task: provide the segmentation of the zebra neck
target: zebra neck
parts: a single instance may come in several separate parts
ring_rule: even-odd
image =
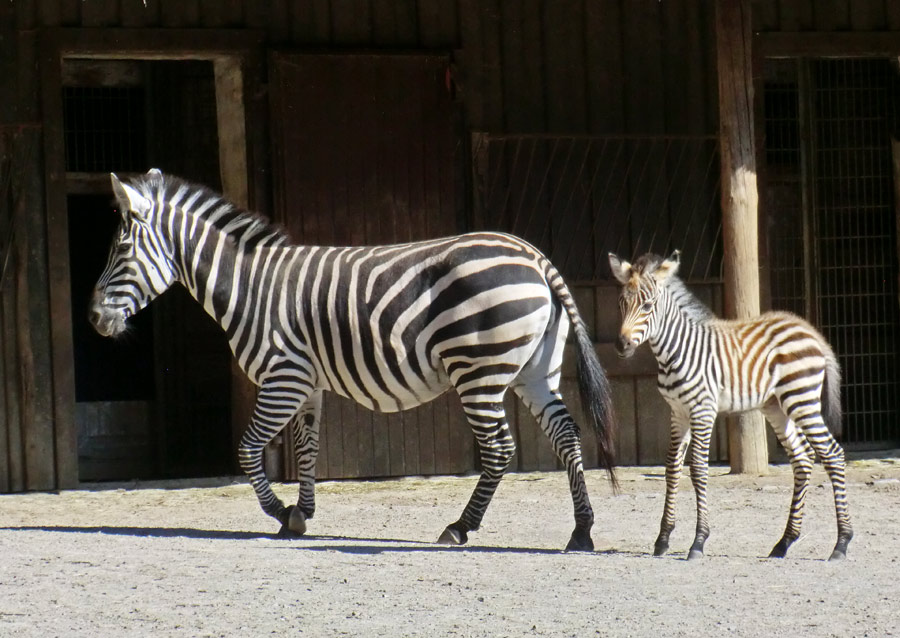
[[[659,321],[660,325],[648,337],[649,344],[661,368],[669,368],[679,365],[690,352],[689,345],[693,343],[707,331],[706,321],[701,319],[681,306],[671,298],[666,298],[664,305],[664,312],[662,317]]]

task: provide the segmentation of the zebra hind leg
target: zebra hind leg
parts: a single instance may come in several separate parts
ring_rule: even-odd
[[[696,407],[691,419],[690,466],[691,478],[695,492],[696,499],[697,519],[695,536],[687,557],[688,561],[703,557],[705,543],[710,533],[707,498],[708,478],[709,473],[708,466],[709,449],[712,430],[716,415],[715,407],[701,406]]]
[[[802,420],[798,419],[798,424],[821,461],[831,481],[833,490],[838,536],[835,546],[828,560],[840,560],[846,557],[847,547],[853,536],[848,507],[846,489],[846,467],[844,451],[828,430],[820,415],[817,413]]]
[[[259,392],[250,425],[242,437],[238,450],[239,462],[256,494],[263,511],[277,520],[282,524],[282,530],[301,527],[296,508],[286,508],[281,500],[274,492],[266,476],[263,461],[263,449],[284,427],[306,401],[307,395],[288,394],[282,388],[265,386]]]
[[[594,547],[591,535],[594,517],[584,478],[582,451],[579,429],[558,391],[552,389],[546,379],[513,388],[538,421],[542,430],[548,437],[556,454],[566,467],[574,508],[575,528],[566,547],[566,551],[593,551]]]
[[[470,401],[462,394],[463,408],[472,427],[479,447],[482,471],[476,486],[460,518],[446,527],[437,542],[448,545],[462,545],[468,541],[468,532],[478,529],[486,510],[499,483],[515,452],[515,444],[508,427],[504,410],[502,395],[491,401],[476,400]]]
[[[287,506],[289,514],[279,533],[280,536],[300,536],[306,532],[306,521],[313,518],[315,511],[315,469],[319,446],[319,432],[322,403],[322,391],[312,395],[292,420],[292,428],[294,451],[296,459],[299,488],[297,506]]]
[[[763,411],[777,438],[788,455],[792,468],[794,483],[792,499],[788,519],[784,533],[769,555],[770,558],[783,558],[789,548],[800,535],[805,497],[807,493],[812,467],[813,451],[803,433],[798,430],[794,422],[785,415],[777,405],[769,405]]]

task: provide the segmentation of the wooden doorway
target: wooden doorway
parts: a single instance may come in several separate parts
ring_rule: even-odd
[[[217,475],[231,473],[233,451],[230,417],[231,356],[223,333],[181,287],[173,288],[136,317],[132,329],[124,338],[113,341],[95,335],[86,320],[86,308],[91,289],[105,263],[106,253],[119,219],[110,195],[109,173],[143,172],[152,165],[220,189],[214,67],[211,61],[103,60],[68,58],[63,61],[63,99],[69,243],[69,261],[79,480],[120,480]]]

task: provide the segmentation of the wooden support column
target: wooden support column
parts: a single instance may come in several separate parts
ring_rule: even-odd
[[[751,0],[716,0],[715,11],[719,100],[721,176],[724,252],[724,290],[726,315],[733,318],[749,318],[760,313],[757,215],[758,203],[757,178],[754,146],[751,8]],[[768,464],[765,426],[761,413],[753,412],[728,419],[729,456],[732,473],[764,474]]]

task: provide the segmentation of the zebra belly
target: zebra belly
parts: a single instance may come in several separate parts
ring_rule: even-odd
[[[414,408],[434,400],[452,387],[448,379],[440,379],[436,376],[432,383],[418,385],[413,389],[393,388],[390,396],[371,397],[358,392],[350,393],[343,389],[325,388],[339,395],[352,400],[364,406],[377,412],[392,413]]]

